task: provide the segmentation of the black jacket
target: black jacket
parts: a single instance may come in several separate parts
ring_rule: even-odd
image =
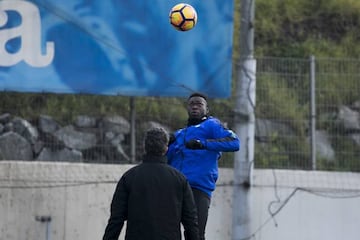
[[[128,170],[121,178],[117,185],[111,204],[111,214],[102,240],[117,240],[121,231],[125,221],[127,221],[125,240],[181,240],[180,222],[183,224],[187,240],[198,240],[198,226],[196,208],[191,189],[185,177],[178,171],[167,164],[166,157],[152,156],[145,156],[142,163]]]

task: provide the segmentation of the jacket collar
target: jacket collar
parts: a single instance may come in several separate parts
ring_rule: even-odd
[[[167,163],[167,157],[165,156],[161,156],[151,155],[145,154],[143,157],[143,162],[146,163]]]
[[[191,126],[199,124],[204,121],[209,117],[207,116],[202,117],[201,119],[195,118],[189,118],[188,121],[187,126]]]

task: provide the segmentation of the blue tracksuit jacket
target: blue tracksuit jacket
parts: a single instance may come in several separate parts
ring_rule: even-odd
[[[192,125],[182,129],[177,130],[175,133],[176,140],[169,147],[167,154],[169,164],[183,173],[187,178],[191,186],[204,192],[210,197],[215,188],[215,185],[218,178],[218,161],[221,156],[221,152],[239,151],[240,143],[238,136],[232,131],[223,127],[223,126],[219,120],[213,117],[208,117],[207,119],[196,125]],[[185,143],[192,139],[200,140],[205,147],[205,149],[199,149],[193,150],[185,147]]]

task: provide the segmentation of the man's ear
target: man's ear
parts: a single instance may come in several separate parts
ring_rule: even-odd
[[[165,146],[164,149],[163,155],[166,155],[168,150],[168,146]]]
[[[206,108],[206,114],[210,113],[209,112],[209,108],[207,106]]]

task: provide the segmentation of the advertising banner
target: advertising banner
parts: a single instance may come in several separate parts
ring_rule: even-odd
[[[178,97],[185,96],[194,91],[199,91],[207,94],[211,97],[228,98],[231,92],[233,17],[233,0],[186,1],[197,11],[197,23],[193,29],[186,31],[178,31],[169,22],[169,10],[180,2],[169,0],[165,1],[155,0],[148,1],[132,0],[36,0],[29,1],[19,0],[0,0],[0,91],[71,93],[138,96],[171,96]]]

